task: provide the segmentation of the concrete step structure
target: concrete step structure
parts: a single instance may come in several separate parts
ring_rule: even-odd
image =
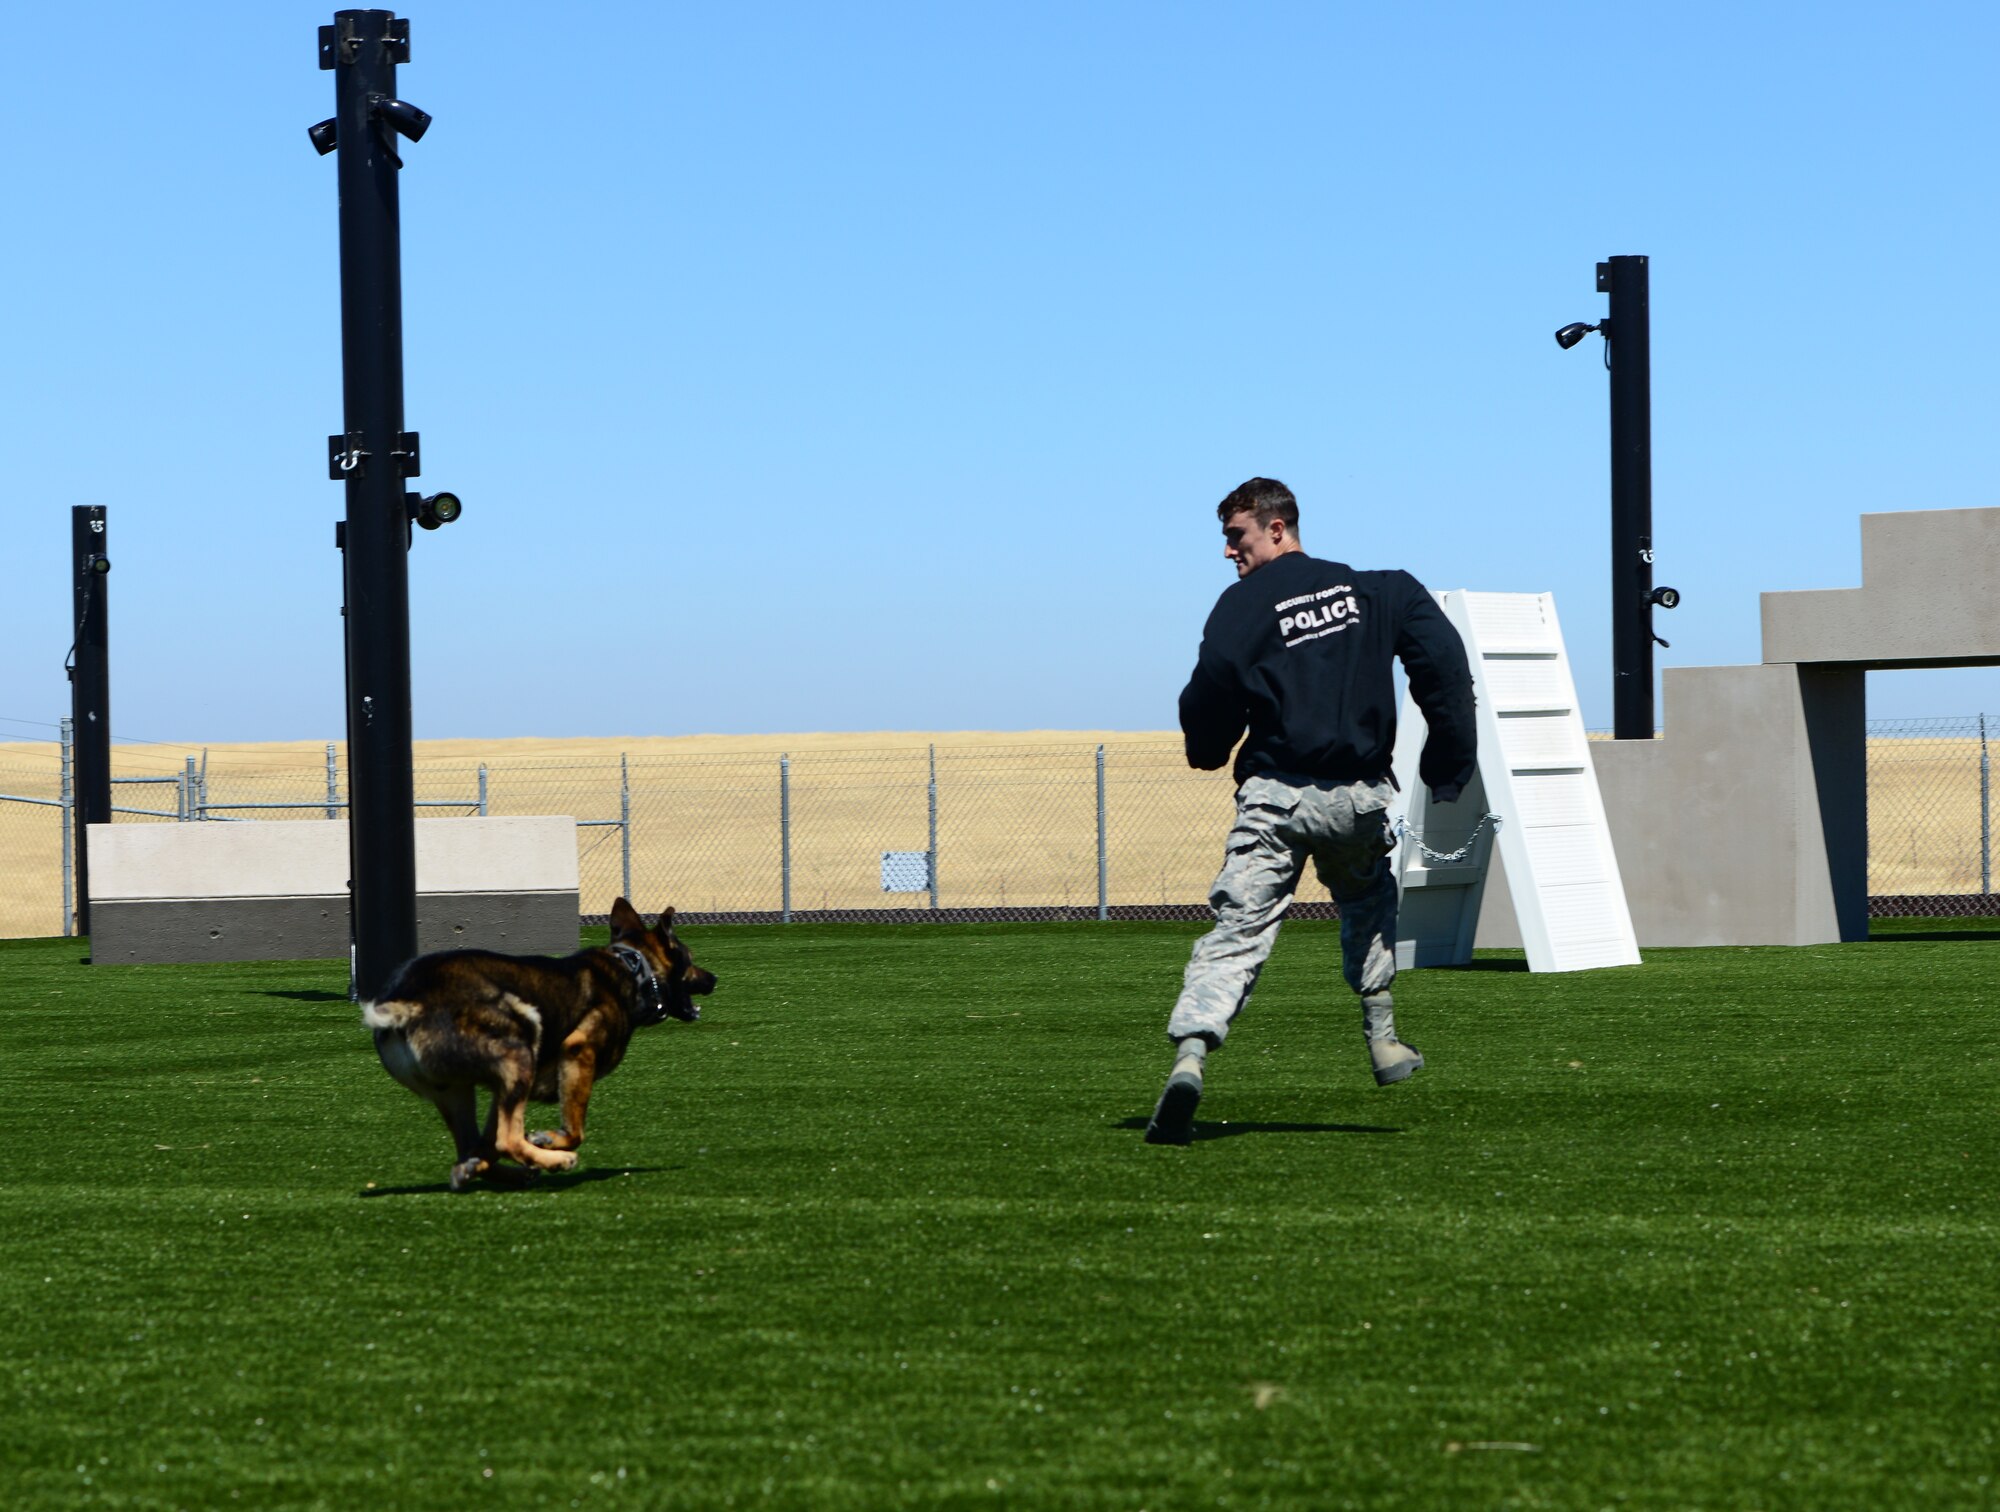
[[[2000,508],[1873,513],[1861,517],[1863,583],[1857,588],[1763,593],[1763,659],[1760,665],[1669,669],[1663,674],[1663,736],[1653,741],[1595,741],[1590,747],[1638,939],[1641,946],[1802,945],[1866,939],[1868,931],[1865,673],[1870,670],[2000,665]],[[1476,944],[1518,947],[1522,941],[1503,880],[1489,883]]]

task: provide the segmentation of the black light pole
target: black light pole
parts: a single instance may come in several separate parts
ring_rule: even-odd
[[[76,932],[90,933],[87,825],[111,822],[109,683],[108,654],[108,585],[107,524],[104,506],[72,506],[73,616],[75,631],[69,670],[74,756],[76,891]]]
[[[1655,729],[1653,643],[1668,644],[1653,632],[1652,606],[1674,608],[1680,600],[1676,589],[1653,587],[1649,275],[1648,257],[1626,254],[1596,264],[1597,291],[1609,295],[1609,317],[1596,327],[1572,323],[1555,333],[1561,347],[1572,348],[1592,329],[1604,335],[1610,380],[1612,639],[1614,682],[1614,737],[1620,740],[1651,740]]]
[[[1609,296],[1608,354],[1610,373],[1611,513],[1614,738],[1652,740],[1655,729],[1651,611],[1652,584],[1649,266],[1646,256],[1617,256],[1597,265],[1597,290]]]
[[[337,153],[343,372],[344,432],[329,438],[329,476],[345,483],[344,588],[354,989],[364,1000],[376,994],[397,966],[417,953],[417,931],[408,571],[411,516],[403,485],[421,471],[418,436],[404,430],[397,134],[420,138],[430,118],[396,98],[396,65],[409,59],[409,23],[384,10],[348,10],[319,30],[320,67],[335,72],[336,116],[310,129],[316,148]]]

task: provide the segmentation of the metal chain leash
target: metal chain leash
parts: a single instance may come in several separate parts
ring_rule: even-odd
[[[1468,856],[1489,822],[1497,827],[1502,821],[1502,816],[1492,811],[1483,815],[1466,841],[1458,850],[1448,853],[1437,852],[1428,847],[1410,825],[1406,815],[1398,815],[1394,827],[1394,833],[1398,842],[1408,838],[1415,845],[1425,860],[1435,865],[1449,865],[1462,861]]]

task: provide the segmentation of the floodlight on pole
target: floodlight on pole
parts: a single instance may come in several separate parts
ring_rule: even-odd
[[[426,496],[410,493],[406,495],[406,506],[411,522],[426,530],[435,530],[460,518],[463,508],[461,500],[454,492],[440,492]]]
[[[1650,404],[1650,301],[1648,257],[1614,256],[1597,265],[1597,291],[1609,295],[1609,316],[1596,324],[1570,322],[1553,333],[1560,348],[1570,351],[1593,331],[1603,335],[1610,380],[1612,587],[1611,603],[1614,682],[1614,733],[1617,740],[1654,738],[1653,644],[1668,645],[1652,628],[1652,608],[1673,609],[1681,600],[1677,589],[1653,587],[1652,500]]]
[[[352,990],[372,998],[398,966],[418,952],[417,933],[408,558],[412,519],[405,483],[421,474],[419,434],[404,429],[399,184],[401,164],[393,139],[419,140],[429,129],[431,116],[396,95],[396,67],[409,61],[409,22],[385,10],[344,10],[319,31],[320,68],[334,72],[336,115],[308,130],[315,150],[337,156],[344,431],[328,438],[328,475],[345,486],[345,516],[335,534],[343,559],[353,948]],[[447,516],[433,495],[430,516],[440,524]]]

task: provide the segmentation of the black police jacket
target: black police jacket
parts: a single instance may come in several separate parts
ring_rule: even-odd
[[[1206,623],[1196,668],[1178,703],[1189,765],[1210,770],[1221,767],[1248,728],[1233,768],[1238,782],[1258,774],[1290,774],[1343,781],[1378,781],[1390,776],[1397,714],[1392,659],[1401,658],[1412,693],[1429,726],[1418,770],[1428,787],[1455,795],[1475,773],[1476,734],[1470,673],[1462,640],[1428,590],[1405,570],[1365,571],[1296,551],[1275,558],[1224,590]]]

